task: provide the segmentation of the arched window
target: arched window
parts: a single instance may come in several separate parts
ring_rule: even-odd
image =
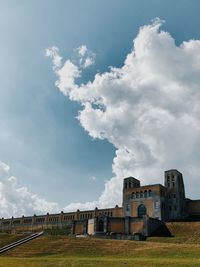
[[[136,198],[139,198],[139,192],[136,192]]]
[[[150,189],[148,192],[148,196],[151,197],[152,195],[152,191]]]
[[[138,206],[138,217],[142,217],[142,216],[147,214],[147,211],[145,205],[142,204]]]
[[[140,198],[143,198],[143,191],[141,191],[140,194]]]
[[[135,199],[135,192],[132,192],[131,197],[133,199]]]
[[[145,189],[144,193],[144,197],[147,198],[147,191]]]

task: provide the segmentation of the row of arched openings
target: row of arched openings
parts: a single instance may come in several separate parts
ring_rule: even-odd
[[[139,198],[143,198],[152,197],[152,191],[150,190],[146,190],[144,191],[139,191],[141,192],[135,191],[137,192],[132,192],[131,197],[132,199]]]

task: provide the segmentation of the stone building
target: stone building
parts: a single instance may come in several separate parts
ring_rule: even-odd
[[[147,214],[150,217],[165,221],[177,219],[184,219],[189,215],[186,209],[186,204],[184,184],[182,175],[178,170],[171,170],[165,171],[164,180],[165,186],[159,184],[140,186],[140,181],[133,177],[129,177],[124,179],[123,193],[123,207],[124,215],[134,217],[140,217]]]
[[[15,218],[3,219],[5,218],[0,219],[0,231],[5,232],[28,232],[54,228],[61,228],[66,226],[70,227],[72,234],[88,234],[92,235],[97,234],[108,234],[115,233],[129,236],[138,233],[147,236],[151,235],[154,230],[163,225],[165,221],[176,220],[200,219],[200,200],[190,200],[185,197],[185,193],[183,177],[179,171],[173,169],[164,172],[164,186],[160,184],[147,185],[141,186],[138,179],[131,177],[125,178],[123,182],[123,192],[122,207],[118,207],[117,205],[113,208],[100,209],[96,208],[93,210],[79,211],[66,213],[62,212],[58,214],[48,214],[44,215]]]

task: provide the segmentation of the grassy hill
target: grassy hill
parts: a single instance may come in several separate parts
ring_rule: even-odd
[[[184,223],[179,223],[168,223],[168,227],[175,237],[169,238],[161,238],[155,237],[149,238],[147,242],[145,241],[108,240],[91,238],[78,238],[62,236],[43,236],[10,251],[0,256],[0,266],[12,267],[16,266],[23,267],[49,267],[88,266],[96,267],[97,266],[141,266],[186,266],[200,266],[200,222]],[[17,236],[7,235],[8,241]],[[6,236],[4,233],[3,238],[5,243]],[[0,235],[0,245],[1,243],[2,235]]]
[[[200,237],[200,222],[169,222],[171,223],[167,223],[167,226],[170,231],[171,231],[174,236],[181,237],[188,237],[190,240],[190,237],[193,237],[195,242],[195,240],[198,241]]]
[[[8,244],[16,241],[23,238],[24,237],[28,235],[17,234],[19,235],[12,235],[1,233],[0,236],[0,247],[2,247]]]
[[[171,222],[166,224],[169,230],[174,237],[164,238],[158,237],[154,237],[148,238],[148,241],[154,241],[176,243],[194,243],[200,244],[200,222]]]

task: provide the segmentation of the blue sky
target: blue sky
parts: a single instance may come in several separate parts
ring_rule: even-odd
[[[34,193],[49,201],[57,202],[62,207],[72,202],[84,202],[97,200],[104,188],[105,182],[112,177],[112,164],[116,149],[110,140],[94,139],[85,131],[76,117],[82,108],[80,103],[68,99],[56,88],[55,83],[57,76],[52,70],[52,63],[45,55],[45,49],[54,46],[58,47],[63,60],[74,58],[74,48],[85,45],[96,54],[95,64],[90,67],[79,80],[79,83],[93,80],[95,73],[108,71],[110,66],[121,67],[127,55],[131,51],[133,40],[137,35],[140,27],[148,24],[156,17],[166,20],[161,29],[169,32],[177,45],[190,39],[200,39],[200,20],[199,16],[200,2],[196,0],[177,0],[173,1],[145,0],[120,0],[98,1],[94,0],[24,1],[4,1],[0,0],[0,30],[1,34],[0,51],[0,71],[1,75],[0,98],[0,160],[10,166],[10,174],[17,177],[19,185],[26,187]],[[188,194],[194,192],[187,188]],[[159,183],[163,182],[162,175]]]

